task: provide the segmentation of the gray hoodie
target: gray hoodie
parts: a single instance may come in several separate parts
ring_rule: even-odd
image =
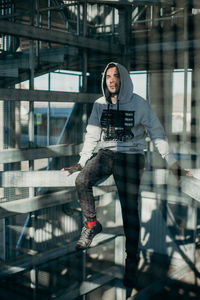
[[[146,130],[161,155],[168,163],[169,167],[176,162],[174,155],[170,151],[168,142],[164,130],[157,117],[146,100],[133,92],[133,84],[129,74],[125,67],[117,63],[112,62],[107,65],[104,71],[102,79],[102,86],[103,96],[96,100],[93,106],[93,109],[87,125],[85,139],[79,162],[83,166],[90,159],[95,149],[109,149],[113,151],[117,151],[129,154],[134,154],[139,153],[144,154],[144,150],[146,149]],[[105,82],[105,77],[109,64],[113,64],[118,68],[120,76],[120,89],[117,104],[112,104],[110,100],[108,91]]]

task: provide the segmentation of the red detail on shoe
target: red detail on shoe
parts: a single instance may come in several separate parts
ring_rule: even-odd
[[[92,222],[87,222],[88,227],[90,230],[95,223],[96,225],[97,220],[96,220]]]

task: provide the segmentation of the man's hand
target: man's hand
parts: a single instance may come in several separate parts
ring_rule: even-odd
[[[179,164],[178,163],[179,162],[174,163],[170,168],[170,169],[174,175],[177,179],[178,183],[182,182],[181,181],[181,177],[184,176],[193,177],[193,174],[191,172],[181,168]]]
[[[74,172],[81,171],[83,169],[81,165],[79,164],[77,164],[69,167],[65,167],[60,170],[62,171],[66,171],[66,175],[68,176],[74,173]]]

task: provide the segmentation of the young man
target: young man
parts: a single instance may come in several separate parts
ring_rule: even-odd
[[[88,124],[83,148],[80,154],[80,159],[77,165],[65,169],[69,175],[76,171],[81,171],[77,177],[76,182],[76,186],[81,207],[86,220],[79,240],[76,247],[80,249],[85,249],[89,247],[95,235],[102,231],[102,227],[96,216],[95,203],[92,191],[92,187],[101,179],[113,174],[118,191],[122,212],[124,231],[126,239],[126,252],[127,256],[126,261],[125,274],[123,282],[125,286],[131,286],[135,283],[135,278],[134,274],[137,268],[138,260],[138,246],[140,226],[138,211],[138,195],[141,176],[144,168],[144,150],[146,147],[145,139],[147,130],[151,138],[161,155],[167,162],[170,168],[180,177],[180,170],[172,153],[170,153],[169,147],[165,133],[158,119],[152,110],[148,102],[133,92],[133,84],[128,72],[123,66],[117,63],[109,63],[105,69],[102,80],[102,86],[103,96],[95,101],[91,115]],[[97,145],[99,150],[96,156],[90,159]]]

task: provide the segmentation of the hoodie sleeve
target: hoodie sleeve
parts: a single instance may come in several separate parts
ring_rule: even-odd
[[[80,154],[80,158],[79,163],[83,168],[88,160],[89,160],[93,153],[96,147],[101,135],[101,128],[99,114],[99,108],[97,103],[94,103],[91,115],[90,116],[87,127],[86,128],[86,132],[85,139],[82,150]]]
[[[164,159],[165,159],[169,167],[171,167],[176,161],[176,159],[172,151],[169,146],[168,140],[165,133],[164,129],[155,113],[153,111],[150,105],[145,101],[145,109],[142,121],[143,125],[144,125],[148,132],[150,137],[158,151],[162,157]]]

